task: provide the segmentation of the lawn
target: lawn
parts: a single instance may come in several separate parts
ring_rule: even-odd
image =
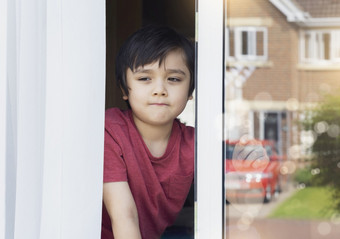
[[[329,189],[325,187],[308,187],[298,191],[285,201],[276,208],[269,216],[271,218],[279,218],[302,219],[330,219],[336,212],[332,207],[332,202],[331,193]]]

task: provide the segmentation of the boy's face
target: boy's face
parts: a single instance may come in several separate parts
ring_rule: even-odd
[[[190,81],[190,73],[187,67],[182,50],[174,50],[169,53],[160,66],[158,61],[138,68],[133,71],[131,71],[128,67],[126,76],[129,92],[128,96],[124,95],[124,100],[128,99],[131,107],[136,124],[141,123],[158,126],[168,124],[172,124],[173,121],[184,109],[188,100],[192,98],[188,96]]]

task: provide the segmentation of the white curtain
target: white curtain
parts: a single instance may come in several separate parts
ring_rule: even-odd
[[[0,238],[13,239],[30,238],[34,239],[73,238],[100,238],[103,142],[105,83],[105,0],[1,0],[1,20],[0,31],[1,35],[0,50],[0,135],[0,190],[1,203]]]
[[[6,194],[5,182],[6,180],[6,150],[5,152],[6,144],[6,125],[5,121],[6,115],[6,90],[7,84],[6,80],[7,70],[6,54],[7,44],[6,40],[7,34],[6,35],[7,23],[7,0],[0,0],[0,234],[0,239],[5,239],[5,228],[6,206],[6,200],[5,202]]]

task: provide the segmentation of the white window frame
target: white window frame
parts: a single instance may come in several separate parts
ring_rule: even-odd
[[[229,44],[227,44],[228,60],[234,60],[257,61],[267,61],[268,59],[268,31],[266,27],[245,26],[241,26],[239,27],[234,27],[227,29],[226,34],[227,32],[227,38],[229,38],[229,31],[233,31],[234,33],[234,57],[231,57],[230,54]],[[256,36],[258,31],[263,33],[263,55],[257,55],[257,41]],[[251,54],[243,54],[242,51],[242,32],[247,32],[248,36],[250,36],[247,43],[247,48],[249,49],[250,53]]]
[[[224,198],[222,193],[223,189],[223,169],[222,150],[223,134],[222,125],[223,79],[223,72],[224,66],[223,61],[224,27],[223,0],[214,1],[206,0],[197,0],[198,5],[196,37],[197,43],[197,64],[196,113],[196,154],[197,160],[196,169],[196,190],[197,200],[195,204],[195,239],[204,239],[209,238],[222,239],[224,226],[223,213]]]
[[[300,30],[300,63],[317,64],[325,64],[340,63],[340,30],[331,30]],[[330,59],[326,59],[319,57],[324,54],[324,46],[322,42],[318,42],[318,39],[322,38],[323,34],[330,34],[330,40],[329,53]],[[310,35],[310,43],[308,49],[307,48],[310,57],[306,58],[306,48],[305,35]]]

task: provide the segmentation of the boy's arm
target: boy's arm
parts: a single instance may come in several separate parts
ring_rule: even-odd
[[[127,182],[111,182],[109,183],[104,183],[103,190],[103,195],[104,203],[110,217],[112,225],[113,234],[115,239],[141,239],[141,236],[139,226],[138,214],[135,202],[133,197],[129,186]]]

